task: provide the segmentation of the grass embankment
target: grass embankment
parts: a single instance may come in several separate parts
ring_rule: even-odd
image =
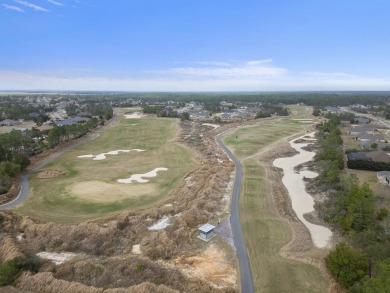
[[[273,203],[271,185],[266,176],[266,168],[260,165],[257,157],[262,152],[276,145],[287,141],[289,136],[306,130],[307,126],[295,120],[283,119],[269,124],[239,129],[229,134],[224,138],[224,142],[232,149],[243,165],[243,180],[239,204],[241,224],[249,256],[254,282],[255,292],[326,292],[327,286],[326,279],[316,267],[284,258],[279,255],[280,248],[292,239],[291,230],[287,221],[280,217]]]
[[[178,183],[194,166],[192,159],[192,153],[186,148],[174,142],[177,132],[177,120],[152,118],[134,119],[125,119],[120,117],[118,122],[107,127],[99,137],[87,143],[69,151],[33,175],[30,180],[30,195],[24,203],[17,208],[17,212],[45,220],[64,223],[73,223],[99,217],[108,213],[130,208],[138,208],[152,205],[164,198],[176,187]],[[159,172],[156,177],[150,178],[150,182],[145,184],[136,183],[128,184],[117,183],[117,179],[126,178],[133,174],[143,174],[159,167],[167,167],[168,171]],[[142,149],[146,152],[138,152],[120,153],[116,155],[106,155],[107,159],[98,161],[87,158],[80,159],[76,156],[92,154],[96,155],[102,153],[115,150],[129,150],[132,149]],[[65,175],[47,179],[39,179],[37,175],[43,170],[61,170]]]

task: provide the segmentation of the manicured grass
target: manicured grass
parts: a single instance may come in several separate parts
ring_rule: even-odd
[[[280,217],[273,203],[271,186],[266,176],[264,168],[256,162],[256,157],[245,158],[255,154],[265,149],[271,144],[294,134],[305,130],[307,126],[287,119],[283,119],[273,124],[240,129],[225,137],[225,143],[235,148],[235,153],[241,160],[243,167],[243,180],[239,204],[241,223],[250,261],[254,282],[255,292],[327,292],[327,280],[316,267],[284,258],[279,255],[280,248],[291,240],[291,230],[287,221]]]
[[[67,175],[49,179],[38,179],[36,175],[39,171],[30,178],[30,195],[24,203],[17,208],[18,212],[42,219],[56,222],[73,223],[99,217],[105,214],[125,209],[138,208],[152,205],[164,198],[176,187],[178,183],[194,166],[192,159],[193,154],[186,148],[174,142],[177,131],[177,120],[152,118],[145,118],[141,119],[121,119],[115,124],[107,127],[99,137],[87,143],[67,152],[50,164],[43,168],[47,170],[53,169],[63,171]],[[107,186],[119,187],[107,193],[107,198],[104,202],[94,201],[94,192],[99,193],[99,187],[91,191],[90,201],[79,197],[71,191],[71,186],[96,181],[100,181]],[[142,174],[159,167],[167,167],[168,171],[160,172],[146,184],[135,183],[126,185],[118,184],[116,180],[122,178],[128,178],[132,174]],[[98,161],[86,158],[82,159],[76,157],[80,155],[97,154],[120,149],[124,150],[137,149],[147,150],[143,152],[137,152],[121,153],[117,155],[107,155],[107,159]],[[137,197],[131,192],[135,185],[137,189]],[[109,198],[122,198],[116,201]],[[143,194],[144,185],[148,187]],[[106,196],[100,194],[100,198]]]
[[[311,115],[313,110],[313,107],[309,106],[291,105],[288,105],[287,107],[290,112],[294,115],[298,115],[305,116]]]
[[[226,135],[223,140],[230,148],[234,150],[236,156],[240,159],[255,155],[264,148],[282,138],[291,136],[299,130],[302,130],[309,125],[304,125],[298,121],[285,118],[277,121],[276,120],[270,123],[263,125],[252,127],[240,128],[233,132]]]

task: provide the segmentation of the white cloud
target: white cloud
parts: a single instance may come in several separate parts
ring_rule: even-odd
[[[57,1],[51,0],[46,0],[50,3],[58,6],[64,6],[64,4]]]
[[[20,12],[25,12],[24,10],[16,6],[4,4],[1,5],[4,6],[6,9]]]
[[[49,12],[49,10],[45,8],[34,4],[27,1],[17,0],[13,0],[14,2],[24,6],[27,7],[31,8],[37,11]]]
[[[146,91],[292,91],[311,90],[315,91],[324,90],[377,90],[386,91],[390,90],[390,78],[374,78],[335,73],[292,73],[262,78],[257,77],[227,78],[209,78],[207,75],[202,78],[193,78],[189,75],[152,78],[122,78],[100,77],[95,76],[85,77],[59,76],[39,74],[32,74],[20,72],[0,71],[0,90],[79,90]]]
[[[229,78],[262,78],[283,75],[287,73],[287,69],[274,66],[271,64],[272,60],[261,60],[257,61],[240,62],[237,66],[227,62],[196,62],[200,65],[204,65],[206,66],[180,67],[165,70],[153,71],[153,73],[166,74],[170,74],[182,76],[189,75],[187,76],[199,77],[220,78],[224,79]]]
[[[34,74],[22,72],[0,71],[0,90],[103,90],[146,91],[263,91],[338,90],[390,90],[390,77],[375,78],[348,74],[341,72],[295,72],[273,65],[271,59],[263,60],[224,62],[187,62],[195,66],[187,67],[179,67],[150,71],[138,78],[127,77],[117,78],[109,75],[99,76],[87,75],[89,71],[79,71],[79,74],[59,75],[54,73],[42,74]]]
[[[249,66],[256,66],[268,64],[272,63],[272,59],[265,59],[263,60],[256,60],[248,61],[245,63]]]

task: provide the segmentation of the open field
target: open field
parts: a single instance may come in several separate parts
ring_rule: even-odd
[[[292,231],[287,220],[279,215],[273,200],[271,183],[267,177],[267,170],[257,159],[259,154],[269,149],[277,144],[286,143],[288,137],[297,133],[306,131],[307,126],[291,119],[280,119],[269,124],[239,129],[227,135],[224,140],[235,152],[240,159],[243,166],[243,181],[239,203],[241,223],[248,251],[256,292],[326,292],[327,284],[326,278],[322,274],[319,269],[311,265],[284,258],[279,255],[280,249],[292,239]]]
[[[286,106],[291,113],[292,116],[300,115],[307,116],[311,116],[313,109],[313,107],[309,106],[291,105],[287,105],[289,106]]]
[[[192,153],[186,148],[174,142],[178,128],[175,120],[151,118],[137,119],[127,119],[120,117],[119,121],[107,127],[99,137],[85,144],[68,151],[56,160],[35,173],[30,180],[30,194],[28,198],[21,206],[17,208],[17,212],[50,221],[68,223],[74,223],[98,217],[105,214],[129,208],[137,208],[144,207],[154,204],[164,198],[176,187],[178,182],[195,166],[192,160]],[[159,172],[156,177],[148,178],[149,182],[143,184],[139,183],[123,184],[117,182],[118,179],[127,178],[134,174],[143,174],[160,167],[168,168],[167,172]],[[131,150],[136,149],[146,150],[142,152],[121,152],[116,155],[107,155],[106,159],[100,160],[93,160],[89,158],[79,158],[77,156],[91,154],[95,155],[116,150]],[[51,178],[39,179],[39,172],[47,170],[55,170],[65,174]]]
[[[11,132],[13,129],[18,130],[25,129],[29,129],[37,125],[36,124],[34,121],[26,121],[22,123],[22,124],[14,126],[1,126],[0,129],[0,134]]]

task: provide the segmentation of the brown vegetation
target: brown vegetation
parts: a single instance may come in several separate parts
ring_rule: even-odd
[[[175,290],[190,292],[228,292],[236,290],[237,285],[227,282],[218,285],[218,270],[208,271],[210,281],[203,281],[201,275],[185,273],[179,266],[170,268],[166,266],[166,260],[190,257],[196,258],[197,254],[202,255],[203,251],[193,236],[199,226],[209,221],[215,220],[224,207],[221,203],[227,183],[234,166],[220,149],[214,139],[216,131],[196,123],[182,122],[178,141],[196,151],[196,160],[201,164],[186,177],[191,177],[191,186],[185,180],[161,206],[136,211],[128,210],[92,221],[71,225],[40,222],[25,216],[16,215],[10,212],[2,212],[5,217],[1,232],[4,244],[0,253],[3,261],[21,255],[30,256],[42,251],[59,252],[74,252],[81,253],[80,258],[55,266],[46,260],[37,275],[23,274],[18,283],[20,288],[38,292],[55,292],[61,288],[61,292],[101,292],[106,288],[118,288],[103,291],[108,292],[176,292]],[[147,228],[164,216],[171,216],[170,225],[164,229],[150,232]],[[225,275],[231,274],[234,280],[236,275],[234,260],[226,262]],[[131,255],[133,244],[141,247],[141,256]],[[15,237],[23,232],[23,239],[19,241]],[[222,132],[223,128],[217,130]]]

